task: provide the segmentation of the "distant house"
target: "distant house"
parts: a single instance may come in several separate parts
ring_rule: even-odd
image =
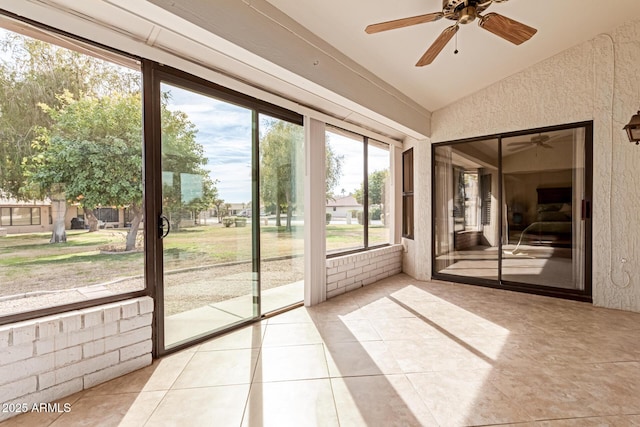
[[[46,232],[52,230],[51,210],[51,202],[47,200],[41,201],[20,201],[12,198],[0,197],[0,228],[3,234],[31,233],[38,232]]]
[[[0,197],[0,235],[11,234],[49,232],[53,231],[52,203],[49,199],[28,201],[20,201],[12,198]],[[121,228],[127,225],[127,209],[110,207],[96,208],[96,214],[102,228]],[[80,206],[73,204],[67,204],[65,219],[65,229],[77,228],[78,221],[73,219],[80,218],[79,224],[85,224],[84,212]]]
[[[326,205],[326,213],[330,213],[332,215],[332,219],[341,219],[354,218],[356,217],[355,212],[363,211],[363,207],[355,198],[352,194],[344,196],[336,197],[329,200]]]

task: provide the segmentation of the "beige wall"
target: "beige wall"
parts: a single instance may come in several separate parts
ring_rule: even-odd
[[[629,143],[622,128],[637,110],[640,102],[640,20],[619,27],[516,74],[434,113],[432,117],[432,141],[436,142],[590,120],[594,121],[593,220],[593,296],[596,305],[635,311],[640,311],[640,263],[636,262],[639,249],[640,222],[637,218],[640,207],[640,176],[637,172],[637,166],[640,161],[640,147]],[[430,165],[422,161],[416,170],[430,169]],[[419,258],[430,259],[417,254]]]

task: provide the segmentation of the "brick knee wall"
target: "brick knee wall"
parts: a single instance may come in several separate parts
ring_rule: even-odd
[[[151,364],[153,299],[144,297],[36,319],[18,323],[0,326],[0,402],[5,410],[0,412],[0,421],[19,414],[8,409],[30,408],[35,404],[51,402]]]
[[[370,284],[383,279],[392,275],[402,272],[402,245],[392,245],[381,248],[368,251],[326,259],[327,291],[327,299],[335,296]]]

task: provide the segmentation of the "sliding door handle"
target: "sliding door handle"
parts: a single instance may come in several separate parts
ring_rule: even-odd
[[[158,230],[160,239],[163,239],[169,234],[170,230],[170,222],[168,218],[164,215],[160,215],[158,225]],[[166,229],[165,227],[166,224]]]

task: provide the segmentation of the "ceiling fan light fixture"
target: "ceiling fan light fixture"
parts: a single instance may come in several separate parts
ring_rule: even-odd
[[[466,24],[474,21],[478,16],[476,8],[473,6],[469,6],[464,8],[460,11],[459,20],[457,21],[461,24]]]

